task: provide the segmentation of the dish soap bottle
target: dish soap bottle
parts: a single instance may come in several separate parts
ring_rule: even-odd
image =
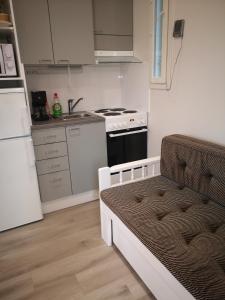
[[[54,102],[52,108],[53,113],[53,117],[57,118],[58,117],[62,116],[62,106],[61,106],[59,98],[57,93],[54,93],[53,102]]]

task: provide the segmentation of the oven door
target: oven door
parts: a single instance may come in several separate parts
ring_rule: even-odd
[[[147,158],[147,127],[141,127],[137,128],[107,133],[107,143],[108,163],[109,167],[119,164],[138,160]]]

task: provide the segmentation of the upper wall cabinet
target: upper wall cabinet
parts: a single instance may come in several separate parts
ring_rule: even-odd
[[[52,35],[53,48],[54,52],[55,63],[60,64],[90,64],[95,63],[94,56],[94,48],[93,25],[92,0],[48,0],[50,16]]]
[[[94,20],[95,42],[95,49],[98,50],[133,50],[133,0],[93,0],[94,10]]]
[[[50,26],[48,10],[48,5],[46,0],[14,0],[13,4],[16,24],[21,55],[21,61],[25,64],[52,64],[54,63],[52,47]]]
[[[17,28],[22,59],[24,64],[73,64],[89,64],[94,63],[94,50],[93,27],[92,0],[18,0],[13,0]]]

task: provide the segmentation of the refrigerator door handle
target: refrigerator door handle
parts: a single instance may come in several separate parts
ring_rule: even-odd
[[[35,167],[35,161],[36,163],[34,151],[32,138],[28,138],[27,141],[27,148],[26,146],[28,161],[29,161],[29,165],[31,168]]]
[[[23,130],[25,135],[29,135],[30,133],[30,124],[28,116],[28,111],[27,106],[25,106],[21,108],[21,122]]]

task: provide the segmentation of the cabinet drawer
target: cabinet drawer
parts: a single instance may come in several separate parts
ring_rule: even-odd
[[[50,158],[53,158],[65,156],[67,155],[67,144],[64,142],[60,142],[62,143],[58,143],[43,145],[36,146],[34,147],[35,153],[36,161]]]
[[[66,157],[55,158],[46,160],[38,161],[37,162],[37,169],[38,175],[43,175],[49,173],[61,171],[69,169],[68,156],[64,156]]]
[[[66,141],[65,127],[61,127],[59,128],[53,128],[49,129],[37,130],[33,131],[32,134],[34,145],[39,145],[51,143]]]
[[[72,194],[71,188],[70,173],[69,171],[60,171],[62,172],[58,172],[39,176],[39,183],[41,196],[41,200],[44,202],[54,200],[63,197],[68,196]]]

